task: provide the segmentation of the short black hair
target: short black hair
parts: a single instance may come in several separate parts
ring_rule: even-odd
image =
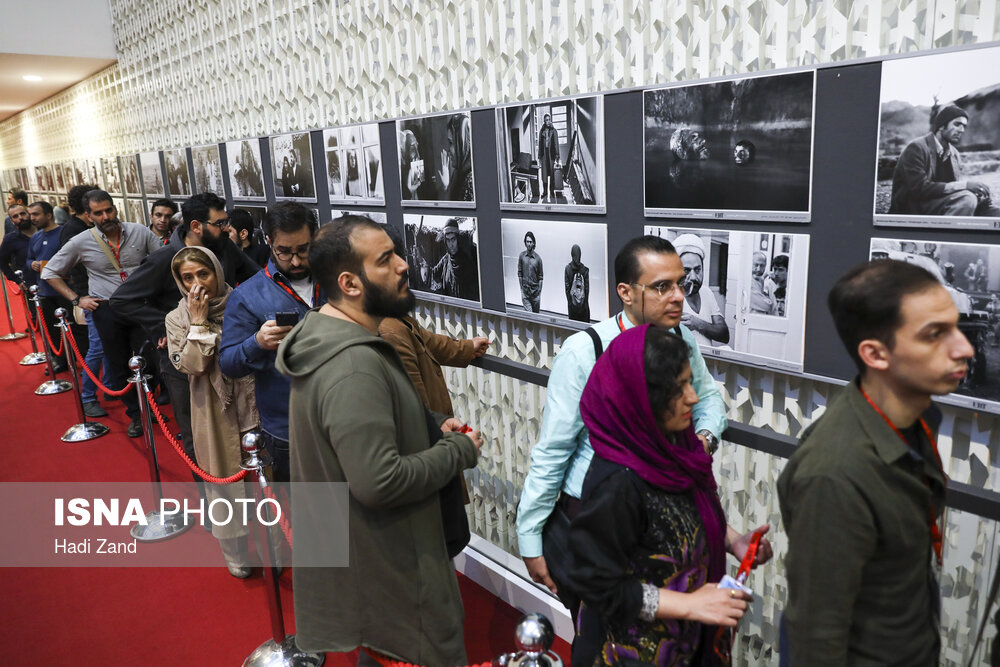
[[[158,207],[166,207],[172,210],[171,216],[179,211],[178,204],[174,201],[168,198],[160,198],[153,202],[150,207],[150,214],[152,215],[154,209]]]
[[[829,293],[827,301],[837,331],[849,354],[861,373],[865,374],[866,366],[859,357],[858,348],[861,341],[872,339],[880,341],[891,350],[895,343],[895,332],[900,327],[902,318],[901,307],[904,297],[923,292],[941,284],[934,275],[917,265],[897,260],[880,259],[861,264],[850,270],[837,281]]]
[[[68,191],[67,200],[70,207],[74,214],[87,213],[88,207],[85,197],[88,192],[98,189],[98,186],[90,184],[81,184],[73,187]]]
[[[533,243],[537,244],[537,242],[535,236],[531,230],[527,231],[524,237],[523,242],[527,241],[528,237],[530,237]]]
[[[24,190],[16,189],[11,189],[10,192],[11,195],[15,201],[15,203],[19,203],[23,205],[27,205],[28,198],[27,194]]]
[[[680,336],[665,328],[650,326],[646,332],[644,348],[644,364],[647,388],[651,410],[658,424],[662,424],[663,417],[668,414],[674,401],[683,391],[678,379],[685,368],[689,366],[689,349],[687,343]]]
[[[780,267],[787,270],[789,263],[789,256],[786,254],[779,254],[772,259],[771,266],[772,269]]]
[[[338,284],[338,276],[345,271],[360,275],[363,271],[363,259],[354,249],[351,237],[356,230],[367,228],[385,232],[384,228],[370,218],[360,215],[345,215],[324,226],[314,238],[309,251],[309,261],[310,271],[326,294],[329,301],[339,301],[343,296]]]
[[[112,196],[106,191],[99,189],[94,189],[87,192],[84,197],[88,212],[91,202],[110,202],[114,207],[114,202]]]
[[[213,192],[205,192],[194,195],[185,201],[182,205],[182,210],[183,220],[181,232],[181,236],[185,236],[190,229],[190,223],[194,221],[204,222],[208,220],[210,210],[226,211],[226,202]]]
[[[650,235],[646,235],[630,239],[616,256],[614,266],[616,284],[632,284],[637,281],[641,272],[639,264],[639,255],[645,252],[677,254],[673,244],[665,238]]]
[[[282,201],[269,208],[263,219],[262,225],[264,234],[272,242],[275,232],[294,233],[305,227],[309,228],[311,234],[315,234],[318,225],[310,208],[298,202]]]
[[[30,204],[28,208],[36,206],[40,207],[46,215],[53,215],[53,207],[48,201],[40,200]]]
[[[230,226],[236,229],[238,234],[243,231],[247,231],[252,236],[254,229],[254,222],[253,218],[247,211],[235,208],[231,208],[228,212]]]

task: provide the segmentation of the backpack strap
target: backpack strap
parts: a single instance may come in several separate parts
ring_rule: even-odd
[[[595,360],[599,358],[603,352],[603,344],[599,336],[593,327],[588,327],[585,331],[590,337],[593,343],[595,354]]]

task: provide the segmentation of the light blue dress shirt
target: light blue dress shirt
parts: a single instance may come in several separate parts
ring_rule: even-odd
[[[567,338],[553,362],[548,381],[543,418],[539,440],[531,451],[529,470],[524,482],[518,507],[517,530],[520,554],[524,558],[542,556],[542,531],[561,491],[579,499],[593,452],[579,409],[582,393],[596,360],[592,339],[584,330]],[[692,411],[696,431],[707,429],[719,438],[727,426],[726,407],[690,330],[682,325],[677,326],[688,345],[693,387],[700,399]],[[634,326],[623,312],[616,316],[593,325],[605,349],[621,331],[619,320],[627,330]]]

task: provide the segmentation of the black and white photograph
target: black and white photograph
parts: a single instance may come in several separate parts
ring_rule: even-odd
[[[212,192],[225,199],[225,194],[220,153],[218,143],[192,147],[191,156],[194,175],[195,193]]]
[[[186,149],[179,148],[163,151],[164,161],[166,172],[166,181],[169,194],[172,198],[189,197],[192,193]]]
[[[101,173],[101,160],[97,158],[92,158],[86,161],[87,169],[87,180],[89,184],[94,184],[100,186],[105,185]]]
[[[481,304],[477,219],[473,217],[455,217],[439,215],[404,214],[404,240],[409,271],[409,286],[415,291]]]
[[[420,117],[396,121],[398,158],[400,169],[400,181],[403,206],[445,206],[453,208],[475,208],[475,196],[472,154],[471,114],[466,112]]]
[[[882,63],[874,216],[875,223],[880,225],[993,229],[1000,226],[1000,68],[1000,46],[888,60]]]
[[[674,244],[685,270],[682,324],[690,329],[703,354],[798,372],[802,372],[808,271],[809,235],[801,234],[674,228],[647,225],[645,233],[665,238]]]
[[[870,248],[870,259],[891,259],[913,263],[929,271],[950,294],[959,314],[958,326],[974,348],[974,357],[969,361],[967,374],[952,397],[961,396],[957,403],[974,408],[1000,412],[1000,245],[872,238]]]
[[[360,125],[323,130],[324,161],[329,194],[331,203],[367,203],[384,204],[385,200],[378,123]]]
[[[137,156],[135,153],[119,157],[124,182],[125,194],[132,196],[142,196],[141,186],[140,186]]]
[[[276,199],[317,202],[309,131],[298,133],[271,136],[270,141],[272,168]]]
[[[72,188],[73,186],[86,183],[86,171],[83,160],[78,160],[74,161],[67,161],[65,165],[65,170],[68,188]]]
[[[343,216],[352,215],[359,215],[367,217],[382,225],[387,225],[387,215],[384,211],[362,210],[354,210],[338,209],[334,208],[331,212],[331,219],[336,219]]]
[[[140,153],[140,162],[142,182],[146,196],[152,198],[165,197],[164,183],[160,161],[160,154],[157,152]]]
[[[54,181],[50,169],[47,165],[40,165],[35,167],[37,189],[42,192],[54,192]]]
[[[148,219],[142,199],[134,199],[130,198],[125,200],[125,212],[124,221],[131,222],[148,226],[149,224]]]
[[[54,174],[55,182],[55,188],[57,192],[63,193],[67,192],[66,180],[63,163],[56,163],[52,165],[52,170]]]
[[[814,70],[777,75],[748,77],[695,85],[680,85],[643,92],[645,214],[652,216],[802,222],[811,220],[811,180],[813,155],[815,74]]]
[[[101,159],[101,167],[103,174],[103,179],[104,189],[108,192],[115,195],[121,195],[123,191],[118,162],[117,157],[107,157]]]
[[[233,199],[240,200],[265,201],[264,176],[262,165],[260,147],[260,140],[255,138],[226,142],[226,148],[229,179]]]
[[[606,211],[605,185],[603,96],[590,96],[500,107],[496,111],[500,209],[560,210],[601,213]]]
[[[602,224],[503,218],[501,222],[504,288],[507,314],[548,322],[570,320],[586,324],[609,318],[607,251],[607,226]]]

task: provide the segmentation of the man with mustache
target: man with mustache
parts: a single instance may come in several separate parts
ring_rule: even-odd
[[[321,287],[311,275],[309,260],[309,250],[318,226],[309,208],[299,203],[283,201],[270,208],[263,220],[263,230],[272,254],[265,268],[236,288],[229,297],[224,316],[219,358],[220,369],[229,377],[238,378],[253,373],[255,380],[255,393],[264,445],[274,459],[274,481],[288,481],[289,467],[288,420],[289,380],[275,369],[276,350],[293,326],[278,326],[277,319],[279,313],[289,313],[297,322],[309,310],[325,303],[326,299]]]
[[[695,234],[681,234],[673,242],[684,268],[685,276],[683,285],[685,292],[685,304],[681,322],[691,330],[696,343],[715,346],[729,344],[730,332],[713,293],[710,289],[701,290],[705,279],[704,270],[704,262],[706,250],[703,240]]]
[[[188,377],[176,369],[171,362],[167,351],[165,321],[166,314],[175,309],[182,297],[171,271],[171,265],[174,255],[186,246],[202,246],[211,250],[219,259],[223,267],[226,282],[235,286],[251,277],[260,269],[230,241],[227,233],[228,221],[224,200],[213,193],[200,193],[185,201],[182,207],[183,221],[169,237],[167,243],[149,256],[111,296],[111,309],[122,319],[140,324],[157,350],[160,377],[168,392],[181,433],[183,446],[190,456],[194,457],[190,415],[190,389]],[[158,208],[169,212],[168,205],[153,205],[154,216]]]
[[[837,330],[860,374],[833,399],[822,416],[806,430],[796,451],[790,458],[776,486],[789,544],[786,565],[789,598],[782,624],[782,664],[801,665],[894,664],[931,667],[938,664],[940,641],[938,622],[940,599],[931,558],[941,563],[944,525],[941,519],[947,481],[935,441],[941,414],[930,398],[954,391],[963,378],[974,350],[958,327],[959,313],[948,291],[930,273],[914,264],[886,259],[861,264],[837,280],[827,300]]]

